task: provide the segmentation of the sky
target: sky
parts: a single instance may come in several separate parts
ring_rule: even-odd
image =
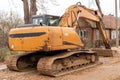
[[[85,7],[89,7],[96,10],[97,8],[95,2],[92,0],[55,0],[57,1],[56,5],[57,3],[57,6],[52,4],[49,0],[45,0],[49,2],[44,4],[46,5],[44,6],[48,7],[49,11],[48,9],[48,14],[60,15],[61,16],[69,6],[78,3],[76,2],[81,2],[81,4],[87,6]],[[3,11],[8,12],[13,11],[14,13],[19,14],[22,18],[23,16],[23,5],[21,0],[2,0],[2,2],[0,4],[0,11],[3,12],[1,11],[5,12]],[[102,9],[102,12],[106,15],[111,14],[115,14],[114,7],[115,9],[114,1],[116,0],[100,0],[100,4]],[[38,13],[40,12],[39,10]],[[90,3],[92,4],[89,4]]]
[[[97,8],[97,7],[94,0],[71,0],[67,1],[63,0],[57,0],[58,3],[60,3],[60,6],[55,7],[52,5],[48,5],[50,6],[52,11],[49,12],[55,14],[55,13],[58,14],[58,13],[63,14],[64,13],[66,8],[73,4],[76,4],[77,2],[81,2],[81,4],[87,6],[85,7],[89,7],[96,10]],[[115,13],[114,8],[115,4],[114,6],[114,1],[116,0],[100,0],[100,4],[102,9],[102,12],[107,15],[110,14],[114,14]],[[90,1],[91,3],[89,6]],[[92,4],[92,2],[93,2],[93,3]]]

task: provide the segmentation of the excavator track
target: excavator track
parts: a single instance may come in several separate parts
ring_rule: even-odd
[[[52,56],[49,52],[46,56],[45,52],[37,52],[25,53],[14,55],[9,58],[7,62],[7,66],[10,70],[21,71],[25,71],[27,69],[36,68],[37,65],[37,70],[42,74],[52,76],[58,76],[66,74],[77,70],[86,69],[86,68],[94,66],[98,61],[98,57],[96,53],[92,51],[62,51],[60,52],[51,52],[53,53]]]
[[[7,67],[11,70],[19,71],[23,71],[31,67],[31,68],[36,65],[38,60],[39,60],[40,56],[38,53],[30,53],[26,52],[28,53],[24,53],[11,56],[7,61]],[[37,57],[36,58],[36,56],[37,56]]]
[[[75,71],[88,68],[89,67],[95,66],[96,65],[98,61],[98,57],[96,53],[92,51],[77,51],[73,52],[68,52],[60,53],[56,55],[52,56],[49,57],[49,56],[41,58],[38,62],[37,66],[37,70],[42,74],[52,76],[58,76],[62,75]]]

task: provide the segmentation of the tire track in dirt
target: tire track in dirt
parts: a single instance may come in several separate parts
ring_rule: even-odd
[[[0,70],[0,80],[14,80],[12,79],[11,78],[24,75],[27,74],[32,73],[36,71],[35,69],[24,71],[26,72],[21,72],[11,71],[8,69],[2,69],[4,70]]]

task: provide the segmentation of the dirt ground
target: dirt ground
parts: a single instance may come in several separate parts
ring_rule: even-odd
[[[91,68],[85,69],[81,71],[77,71],[69,74],[63,75],[65,76],[53,77],[45,76],[38,73],[37,70],[33,69],[25,72],[19,72],[11,71],[5,68],[6,69],[0,69],[0,80],[120,80],[120,59],[119,55],[115,57],[100,57],[100,64]],[[0,64],[1,65],[0,68],[1,66],[5,67],[5,64]],[[120,55],[119,49],[120,51],[120,48],[118,48],[118,51]]]

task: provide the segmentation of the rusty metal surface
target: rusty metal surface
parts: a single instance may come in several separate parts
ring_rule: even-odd
[[[117,55],[117,51],[116,50],[108,49],[96,48],[95,48],[91,50],[96,51],[96,53],[100,56],[109,57],[113,57]]]
[[[92,51],[66,51],[64,52],[59,52],[54,55],[50,56],[47,55],[41,56],[40,53],[36,55],[35,53],[25,53],[11,56],[9,60],[7,62],[7,67],[11,70],[20,71],[24,71],[27,67],[27,70],[30,66],[34,67],[32,66],[36,67],[37,64],[37,70],[42,74],[52,76],[58,76],[62,75],[79,70],[94,66],[98,62],[98,58],[97,54]],[[36,59],[35,55],[36,56],[39,58]],[[34,60],[35,58],[36,60]],[[34,64],[35,62],[35,66]]]
[[[20,57],[31,54],[32,53],[23,53],[21,54],[13,55],[9,57],[10,58],[6,61],[7,63],[7,67],[11,70],[19,71],[22,70],[18,68],[18,64],[19,60]],[[23,64],[20,64],[19,65],[21,65],[21,68]]]
[[[46,57],[42,58],[38,61],[37,68],[40,73],[45,75],[54,76],[58,76],[70,73],[71,72],[78,70],[83,69],[94,66],[98,61],[98,56],[96,55],[97,54],[89,51],[88,52],[86,51],[79,51],[77,52],[69,52],[61,53],[61,54],[50,57]]]

